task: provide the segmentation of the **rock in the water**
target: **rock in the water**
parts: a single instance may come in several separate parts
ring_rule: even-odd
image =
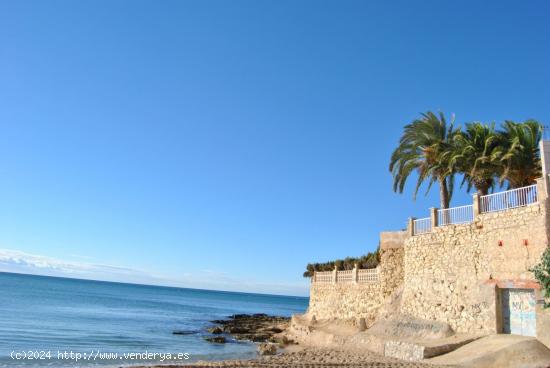
[[[258,353],[261,355],[275,355],[277,351],[277,347],[273,344],[265,343],[263,343],[258,346]]]
[[[270,316],[265,314],[256,314],[252,315],[242,314],[236,314],[231,316],[226,320],[216,320],[211,322],[217,325],[221,332],[229,334],[236,340],[247,340],[255,342],[265,342],[275,337],[275,335],[285,331],[289,324],[289,317]],[[207,330],[213,334],[218,334],[213,327]]]
[[[181,330],[176,330],[171,333],[174,335],[187,335],[194,334],[198,331]]]
[[[252,336],[251,340],[254,342],[264,342],[270,338],[271,336],[267,334],[256,334]]]
[[[226,343],[226,340],[224,336],[214,336],[212,337],[205,337],[205,340],[214,343]]]
[[[208,327],[207,331],[212,334],[221,334],[223,333],[223,329],[221,327],[217,326],[209,328]]]
[[[229,317],[232,319],[240,319],[249,318],[250,316],[251,315],[243,314],[235,314]]]
[[[231,326],[227,326],[223,329],[227,332],[231,334],[238,334],[249,333],[250,331],[248,328]]]

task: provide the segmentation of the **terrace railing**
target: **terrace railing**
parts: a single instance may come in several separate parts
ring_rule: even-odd
[[[507,210],[527,206],[538,203],[542,199],[546,199],[548,195],[547,190],[550,185],[547,178],[537,179],[537,184],[483,196],[474,195],[474,204],[444,209],[430,208],[430,217],[419,219],[410,218],[407,227],[411,236],[423,234],[431,232],[434,227],[439,227],[454,224],[461,224],[472,223],[477,216],[481,214]]]
[[[332,283],[333,281],[333,274],[335,274],[331,271],[325,271],[321,272],[315,271],[314,273],[313,282],[320,283]]]
[[[429,216],[428,218],[416,219],[413,222],[414,233],[415,235],[430,232],[432,228],[431,219]]]
[[[372,269],[360,269],[354,268],[353,270],[333,271],[323,271],[321,272],[315,271],[312,280],[313,283],[368,283],[379,282],[379,277],[380,269],[381,268],[377,267]]]
[[[379,279],[379,267],[372,269],[359,269],[358,272],[358,280],[356,280],[360,283],[377,282]]]
[[[336,276],[337,274],[336,281],[337,282],[350,282],[354,281],[353,278],[353,271],[351,270],[345,270],[343,271],[337,271]]]
[[[445,209],[441,209],[437,210],[438,222],[438,226],[443,226],[453,224],[458,224],[469,223],[473,222],[474,216],[473,205],[465,205],[467,206],[462,206]]]
[[[480,212],[484,213],[500,211],[520,207],[527,206],[538,202],[537,193],[537,184],[528,186],[502,192],[481,196],[480,201]]]

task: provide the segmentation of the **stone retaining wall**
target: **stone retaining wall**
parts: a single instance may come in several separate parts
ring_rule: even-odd
[[[377,311],[381,304],[382,298],[380,283],[367,283],[355,284],[349,283],[333,284],[313,283],[311,287],[308,313],[315,316],[317,320],[335,319],[350,320],[356,320],[363,317],[367,321],[373,321]]]
[[[310,289],[310,298],[308,314],[313,315],[319,320],[333,319],[352,320],[356,321],[360,318],[365,318],[368,324],[373,321],[385,298],[403,283],[404,273],[403,263],[404,257],[403,244],[406,238],[406,231],[399,231],[395,232],[382,232],[380,236],[380,248],[381,256],[379,281],[367,283],[312,283]]]
[[[546,201],[525,207],[478,215],[473,223],[435,227],[432,232],[410,237],[405,242],[405,271],[402,311],[418,318],[447,322],[456,332],[493,333],[501,332],[500,307],[498,300],[498,287],[520,287],[529,282],[531,287],[537,286],[529,269],[540,260],[541,255],[548,243],[546,220]]]
[[[380,280],[382,297],[387,297],[397,288],[403,284],[404,278],[404,248],[402,246],[398,248],[391,248],[385,249],[381,248],[381,267],[379,276]]]

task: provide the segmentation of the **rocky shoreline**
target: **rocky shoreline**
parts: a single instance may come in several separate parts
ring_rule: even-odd
[[[225,343],[230,341],[230,338],[239,341],[247,341],[260,343],[258,351],[262,355],[268,355],[275,354],[278,347],[283,347],[295,343],[286,337],[284,332],[289,328],[290,318],[278,316],[272,316],[265,314],[235,314],[226,319],[210,321],[214,326],[208,328],[207,330],[210,335],[204,337],[205,340],[214,343]]]

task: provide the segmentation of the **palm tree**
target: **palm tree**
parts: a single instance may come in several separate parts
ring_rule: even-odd
[[[425,181],[429,182],[427,192],[435,182],[439,183],[440,190],[440,202],[441,208],[448,208],[453,191],[454,175],[450,161],[454,139],[457,132],[453,127],[453,122],[447,124],[444,114],[440,112],[439,116],[429,111],[422,114],[422,117],[405,126],[403,134],[400,139],[399,145],[392,154],[389,169],[393,176],[393,190],[402,194],[406,181],[411,173],[416,172],[418,176],[414,194],[415,199],[421,184]]]
[[[478,122],[466,124],[464,132],[461,132],[455,135],[455,146],[451,161],[451,165],[455,171],[460,172],[464,174],[463,183],[468,183],[468,192],[472,186],[476,188],[478,195],[486,195],[494,186],[496,180],[502,171],[502,163],[501,159],[503,155],[502,137],[495,129],[495,123],[489,125]]]
[[[504,152],[502,159],[504,168],[500,178],[502,182],[507,181],[510,188],[517,188],[530,185],[536,183],[536,179],[540,177],[542,171],[541,167],[539,147],[538,145],[542,135],[542,127],[536,120],[528,120],[522,123],[510,121],[505,121],[501,134],[505,143]]]

